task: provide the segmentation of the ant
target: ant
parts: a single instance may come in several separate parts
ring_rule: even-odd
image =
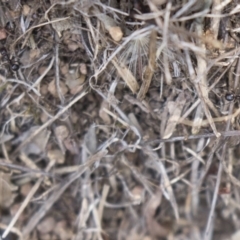
[[[3,61],[4,61],[8,62],[11,66],[12,71],[18,71],[19,67],[19,64],[10,60],[7,50],[5,47],[1,47],[3,48],[0,48],[0,53],[2,57]]]
[[[225,100],[229,101],[230,102],[231,102],[237,99],[240,99],[240,95],[237,95],[232,92],[228,92],[230,93],[226,93],[225,96]]]

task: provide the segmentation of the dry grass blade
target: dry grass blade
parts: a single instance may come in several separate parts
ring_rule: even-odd
[[[113,59],[112,62],[118,73],[122,78],[133,93],[137,93],[138,89],[139,89],[139,85],[136,79],[133,75],[131,71],[122,63],[117,62],[117,60]]]
[[[192,134],[196,134],[199,133],[200,130],[202,125],[203,120],[203,116],[202,105],[200,105],[202,104],[198,105],[196,113],[194,118],[192,130]]]
[[[167,49],[168,39],[168,35],[169,21],[170,13],[172,5],[171,1],[170,3],[169,1],[166,8],[165,19],[164,23],[163,36],[164,40],[163,41],[165,49]],[[172,76],[170,72],[169,59],[167,54],[168,53],[164,51],[163,53],[164,71],[165,76],[165,80],[169,86],[172,82]]]
[[[110,188],[108,185],[104,185],[103,188],[102,195],[98,210],[99,214],[98,213],[100,222],[103,216],[103,212],[104,206],[107,196],[109,192],[109,188]]]
[[[203,139],[199,139],[195,152],[193,152],[193,155],[196,155],[196,159],[192,162],[191,171],[191,188],[189,189],[189,193],[191,200],[191,206],[192,210],[191,212],[195,217],[198,213],[200,199],[198,198],[200,197],[199,188],[202,185],[200,184],[199,183],[200,177],[198,171],[200,164],[201,160],[202,160],[204,165],[205,163],[201,157],[201,152],[203,151],[204,147],[206,144],[206,140],[202,138]],[[200,156],[200,162],[199,159],[198,159]]]
[[[223,121],[225,122],[229,121],[229,120],[233,122],[234,121],[236,120],[234,119],[238,117],[240,113],[240,109],[236,110],[233,114],[229,114],[229,115],[216,118],[212,118],[212,120],[214,123],[223,122]],[[180,119],[180,122],[189,126],[192,126],[197,127],[197,124],[192,121],[188,120],[184,120]],[[205,119],[207,120],[202,120],[199,126],[198,127],[204,127],[210,125],[209,120]]]
[[[173,208],[176,220],[179,220],[179,212],[177,203],[176,198],[174,195],[173,189],[169,180],[169,178],[166,172],[166,170],[164,166],[161,161],[157,161],[157,166],[158,164],[162,175],[161,186],[162,191],[166,198],[170,201]]]
[[[180,94],[176,102],[169,102],[169,110],[170,116],[168,120],[166,128],[163,135],[163,139],[166,139],[170,137],[173,133],[176,127],[176,126],[179,122],[179,120],[181,116],[182,110],[186,101],[184,94],[183,92],[182,94]]]
[[[147,66],[143,74],[143,82],[137,96],[138,99],[143,100],[150,86],[155,69],[156,61],[156,41],[157,35],[156,31],[153,30],[150,36],[149,53],[148,65]]]

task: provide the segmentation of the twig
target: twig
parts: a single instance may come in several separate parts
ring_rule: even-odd
[[[207,133],[205,134],[194,135],[186,136],[180,136],[174,137],[167,139],[160,139],[147,142],[149,143],[158,143],[169,142],[184,141],[197,139],[204,138],[211,138],[216,137],[214,133]],[[236,130],[234,131],[226,131],[220,132],[221,136],[223,137],[240,136],[240,130]]]
[[[61,86],[60,88],[60,83],[59,66],[59,46],[58,42],[59,40],[57,32],[55,32],[55,39],[57,43],[56,42],[55,49],[55,83],[57,91],[57,93],[62,105],[64,104],[64,97],[62,93]]]

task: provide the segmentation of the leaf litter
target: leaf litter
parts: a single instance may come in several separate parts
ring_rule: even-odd
[[[41,2],[5,0],[0,3],[0,144],[0,233],[2,239],[70,240],[91,239],[142,239],[146,240],[163,239],[238,239],[239,231],[239,146],[240,140],[239,109],[239,78],[240,74],[239,47],[239,5],[237,1],[227,0],[184,1],[180,0],[128,0],[117,1],[93,0],[45,1]],[[232,102],[226,97],[230,92],[233,97]]]

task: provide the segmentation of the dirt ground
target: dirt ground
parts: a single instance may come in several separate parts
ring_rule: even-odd
[[[239,84],[240,70],[240,6],[237,0],[63,0],[1,0],[0,5],[0,199],[0,239],[11,240],[209,240],[240,240],[240,147],[240,108],[239,104],[240,94]]]

